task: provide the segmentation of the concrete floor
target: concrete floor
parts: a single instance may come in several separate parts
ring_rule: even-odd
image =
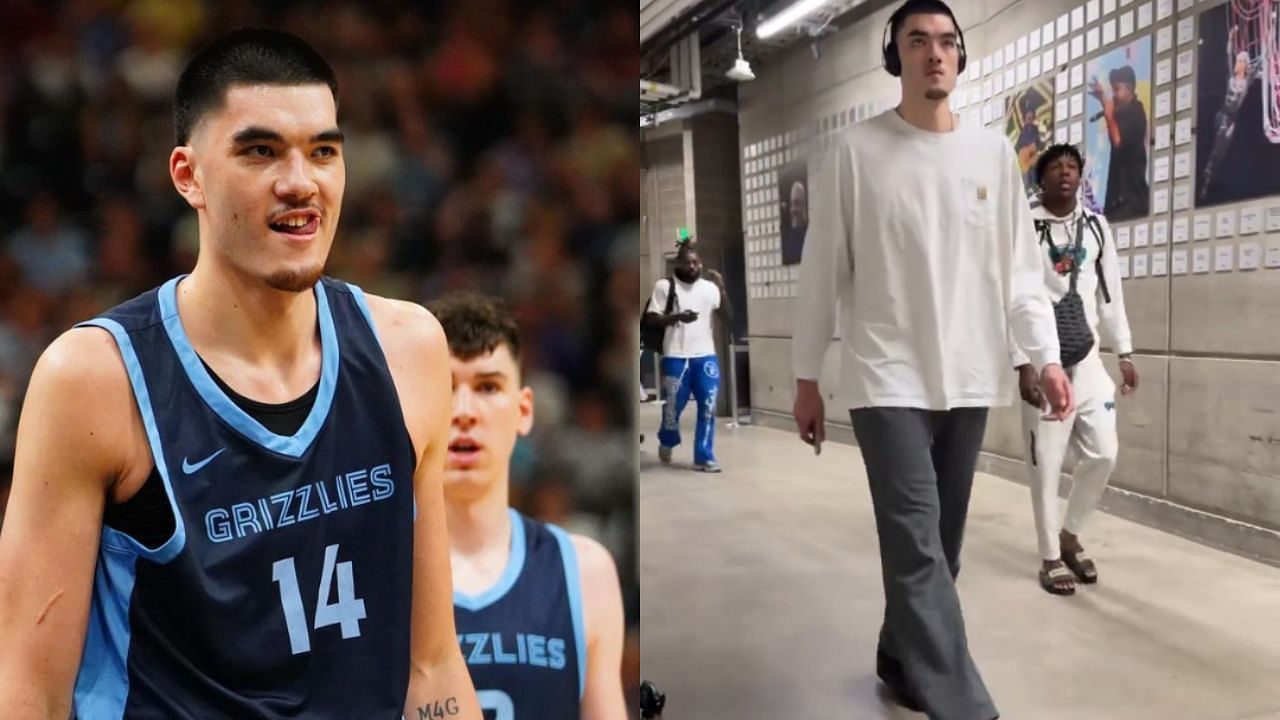
[[[669,467],[657,463],[655,435],[660,406],[641,405],[640,516],[641,647],[643,675],[669,696],[664,720],[845,719],[923,718],[884,699],[874,675],[873,651],[882,611],[882,589],[875,527],[862,463],[857,448],[828,442],[819,458],[792,434],[759,427],[717,428],[717,454],[726,472],[712,476],[691,470],[692,413],[687,413],[688,436]],[[1100,583],[1069,597],[1051,596],[1039,588],[1031,504],[1026,486],[980,474],[975,483],[959,585],[972,651],[1005,720],[1280,720],[1280,571],[1101,513],[1081,539],[1099,565]]]

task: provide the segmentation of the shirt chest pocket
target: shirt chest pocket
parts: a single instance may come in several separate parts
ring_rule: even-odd
[[[964,222],[969,226],[986,229],[993,229],[995,225],[997,201],[992,183],[979,178],[963,176],[959,176],[953,181],[957,198],[957,204],[961,208]]]

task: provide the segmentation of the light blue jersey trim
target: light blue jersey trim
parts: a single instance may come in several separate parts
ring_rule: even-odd
[[[556,538],[560,546],[564,567],[578,659],[579,691],[580,701],[585,691],[587,658],[581,588],[581,580],[576,550],[568,533],[560,527],[548,524],[547,528]]]
[[[356,304],[362,314],[366,320],[378,343],[379,347],[385,349],[375,324],[368,306],[366,296],[362,289],[355,285],[350,283],[345,283],[347,288],[349,289]]]
[[[107,536],[112,533],[123,536],[110,528],[104,528],[103,544],[95,572],[94,585],[82,658],[75,685],[73,703],[74,715],[80,720],[119,720],[123,717],[128,694],[128,679],[127,660],[130,637],[129,606],[136,577],[136,555],[107,546]]]
[[[305,422],[293,436],[283,436],[272,433],[233,402],[214,381],[191,345],[183,327],[176,307],[176,288],[183,275],[167,281],[159,290],[160,313],[171,342],[187,374],[200,396],[221,419],[242,435],[268,449],[290,457],[301,457],[308,449],[324,423],[334,397],[339,365],[339,348],[326,292],[321,281],[317,281],[314,290],[316,302],[322,354],[320,382],[315,402]]]
[[[526,543],[524,521],[516,510],[508,508],[511,525],[511,546],[507,564],[502,575],[492,587],[479,595],[471,596],[454,590],[454,605],[473,612],[479,611],[500,600],[513,586],[522,571],[526,555]]]
[[[385,359],[385,350],[377,328],[375,324],[368,306],[366,296],[363,290],[359,287],[349,282],[343,281],[345,285],[350,291],[357,306],[367,322],[379,346],[379,348],[383,350]],[[415,490],[413,508],[413,519],[415,523],[418,516],[418,511]]]
[[[76,680],[73,699],[76,716],[84,720],[115,720],[123,717],[128,691],[127,657],[131,636],[129,609],[136,576],[136,562],[140,556],[161,564],[172,560],[185,547],[185,526],[178,511],[144,374],[128,333],[117,321],[98,318],[78,325],[99,327],[111,333],[119,349],[144,426],[154,465],[162,480],[175,521],[175,533],[158,548],[150,549],[123,533],[109,527],[103,527],[81,663]]]
[[[175,557],[185,546],[185,527],[178,509],[145,377],[128,333],[118,322],[105,318],[97,318],[78,325],[99,327],[111,333],[121,354],[144,426],[154,465],[160,476],[167,495],[176,526],[175,533],[158,548],[150,549],[123,533],[104,528],[102,543],[106,547],[133,553],[158,563],[166,563]]]

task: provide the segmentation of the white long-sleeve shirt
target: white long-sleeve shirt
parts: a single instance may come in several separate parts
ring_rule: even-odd
[[[1092,352],[1096,353],[1101,342],[1107,342],[1118,354],[1132,353],[1131,332],[1126,313],[1114,239],[1105,217],[1088,210],[1080,202],[1066,217],[1058,217],[1042,206],[1038,200],[1032,203],[1033,220],[1047,222],[1052,242],[1058,249],[1057,254],[1046,242],[1040,242],[1039,253],[1043,281],[1053,303],[1058,303],[1070,288],[1070,265],[1062,253],[1075,245],[1077,221],[1083,215],[1086,221],[1083,225],[1083,252],[1077,276],[1077,292],[1081,297],[1088,324],[1094,334],[1095,346]],[[1029,361],[1015,343],[1011,350],[1013,366],[1017,367]],[[1097,235],[1086,220],[1095,216],[1101,236]],[[1104,295],[1099,278],[1099,264],[1109,300]]]
[[[960,122],[952,133],[920,131],[891,110],[851,128],[818,164],[811,183],[811,222],[803,253],[793,341],[793,368],[796,379],[817,379],[834,327],[838,301],[841,320],[841,393],[852,407],[899,406],[936,410],[1007,405],[1014,401],[1017,375],[1010,370],[1010,333],[1038,370],[1060,359],[1052,308],[1044,284],[1033,223],[1013,149],[1004,135]]]

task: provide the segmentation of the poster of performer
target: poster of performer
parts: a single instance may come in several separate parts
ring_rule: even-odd
[[[808,186],[808,166],[803,160],[786,166],[778,173],[780,208],[780,218],[782,261],[783,265],[795,265],[800,263],[809,221]]]
[[[1112,223],[1149,216],[1151,198],[1148,150],[1151,138],[1150,111],[1152,104],[1152,38],[1148,35],[1092,59],[1086,65],[1086,101],[1084,202],[1094,211],[1103,213]]]
[[[1198,69],[1196,85],[1198,104],[1196,123],[1196,206],[1204,207],[1280,193],[1280,134],[1273,129],[1269,140],[1267,129],[1280,123],[1280,118],[1273,117],[1267,122],[1268,104],[1275,108],[1280,74],[1264,72],[1270,43],[1263,41],[1262,24],[1264,19],[1259,12],[1245,12],[1261,3],[1227,2],[1200,15]]]
[[[1032,84],[1005,99],[1005,131],[1016,152],[1026,191],[1029,196],[1037,192],[1037,182],[1033,172],[1038,155],[1051,143],[1054,120],[1053,87],[1052,81],[1040,81]]]

